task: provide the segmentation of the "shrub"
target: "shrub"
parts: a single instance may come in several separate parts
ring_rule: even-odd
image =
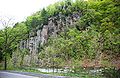
[[[103,69],[103,70],[102,74],[107,78],[120,78],[120,69],[116,70],[118,69],[112,68],[107,68]]]

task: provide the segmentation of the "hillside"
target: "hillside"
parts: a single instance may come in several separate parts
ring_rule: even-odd
[[[35,13],[27,18],[26,21],[19,23],[15,24],[14,28],[17,30],[12,33],[19,31],[19,29],[21,33],[16,33],[19,35],[24,34],[24,38],[23,36],[18,36],[16,42],[14,42],[7,48],[9,48],[14,52],[10,53],[8,52],[10,60],[8,63],[12,64],[16,67],[22,67],[24,66],[49,68],[63,68],[61,69],[67,68],[73,71],[71,72],[77,73],[81,72],[81,68],[89,69],[90,68],[111,68],[113,67],[117,69],[117,70],[120,69],[120,16],[120,1],[118,0],[90,0],[86,1],[82,0],[74,0],[76,1],[68,0],[66,0],[59,2],[49,6]],[[1,39],[0,43],[1,46],[4,40],[1,35]],[[0,51],[5,50],[0,46]],[[2,52],[0,58],[3,59]],[[0,31],[0,33],[3,33],[5,31]],[[111,78],[113,77],[111,74]]]

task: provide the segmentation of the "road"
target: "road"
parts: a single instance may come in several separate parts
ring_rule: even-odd
[[[40,77],[35,77],[26,75],[14,73],[6,72],[0,72],[0,78],[38,78]]]
[[[10,72],[4,71],[0,71],[0,78],[69,78],[71,77],[58,76],[54,76],[42,74],[38,74],[25,72]]]

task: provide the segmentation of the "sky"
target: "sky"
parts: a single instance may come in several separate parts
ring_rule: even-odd
[[[38,11],[44,7],[46,7],[51,4],[53,4],[58,1],[61,1],[59,0],[0,0],[0,19],[4,17],[8,17],[14,19],[14,22],[19,22],[24,21],[27,16],[29,16],[34,13]],[[1,24],[0,25],[0,29],[2,29],[3,28]]]

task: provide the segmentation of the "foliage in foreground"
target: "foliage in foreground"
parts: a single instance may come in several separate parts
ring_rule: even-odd
[[[107,68],[103,70],[102,74],[107,78],[120,78],[120,68],[118,71],[117,69],[110,67],[112,68]]]

